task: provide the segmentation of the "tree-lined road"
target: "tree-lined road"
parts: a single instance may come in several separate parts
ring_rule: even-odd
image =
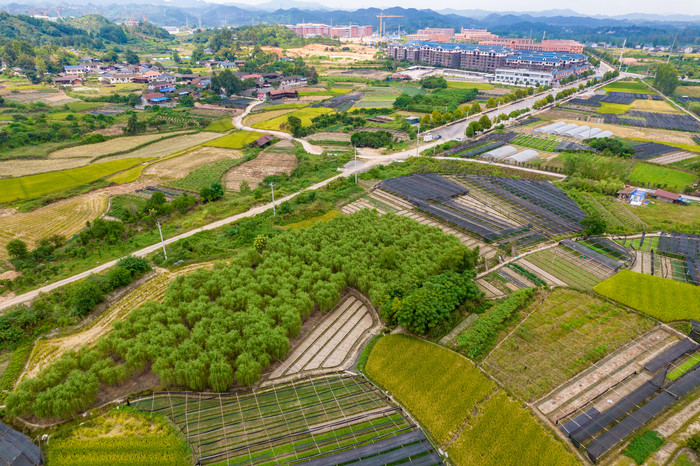
[[[441,139],[421,144],[417,151],[415,147],[384,156],[361,156],[362,162],[344,169],[337,175],[323,181],[284,197],[276,200],[277,204],[293,198],[302,192],[321,188],[335,179],[366,171],[375,165],[386,165],[398,160],[403,160],[416,155],[416,153],[433,147],[459,136],[463,136],[469,123],[478,119],[485,114],[491,119],[501,113],[507,113],[527,107],[532,108],[534,101],[568,88],[577,87],[577,83],[564,87],[555,89],[475,115],[465,119],[448,124],[430,132],[441,135]],[[0,301],[0,311],[17,304],[30,302],[41,293],[48,292],[70,283],[86,278],[92,274],[102,272],[116,265],[119,259],[115,259],[88,270],[20,295]],[[178,235],[168,238],[163,242],[167,245],[201,232],[218,228],[245,218],[254,216],[272,208],[272,202],[254,207],[245,212],[228,217]],[[292,139],[301,143],[309,153],[318,153],[319,148],[302,139],[292,138],[289,134],[278,131],[268,131],[249,127],[242,124],[242,120],[253,108],[263,102],[257,101],[247,107],[245,113],[233,118],[233,123],[236,128],[245,130],[272,134],[283,139]],[[158,250],[163,246],[160,242],[131,253],[136,256],[145,256]],[[550,173],[537,170],[502,164],[496,164],[511,168],[557,176]],[[583,92],[590,92],[594,88],[589,88]],[[480,163],[479,161],[469,160],[473,162]]]

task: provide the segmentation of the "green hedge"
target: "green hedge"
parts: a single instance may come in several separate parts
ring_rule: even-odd
[[[491,309],[480,316],[469,329],[458,336],[457,343],[461,350],[469,357],[473,359],[478,359],[486,355],[496,339],[498,332],[503,329],[508,321],[513,318],[517,311],[523,307],[530,301],[534,294],[534,289],[530,288],[524,288],[515,292],[509,297]]]

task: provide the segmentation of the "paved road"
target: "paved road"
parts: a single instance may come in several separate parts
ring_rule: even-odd
[[[312,144],[302,139],[297,138],[293,138],[290,134],[280,131],[263,130],[247,126],[242,123],[243,119],[258,105],[262,104],[264,101],[256,101],[251,103],[241,115],[233,117],[232,123],[236,129],[268,134],[271,134],[280,139],[293,140],[302,144],[302,145],[307,152],[312,154],[319,155],[323,152],[323,148]]]
[[[362,156],[363,163],[343,169],[340,174],[280,199],[275,200],[279,203],[291,199],[303,191],[317,189],[326,185],[336,178],[349,176],[357,172],[363,172],[376,165],[385,165],[398,160],[404,160],[422,151],[464,134],[465,129],[469,122],[480,118],[482,113],[464,120],[453,123],[432,131],[441,135],[442,139],[421,144],[417,151],[415,147],[403,151],[384,156]],[[118,259],[100,265],[96,267],[15,297],[0,301],[0,310],[4,310],[11,306],[33,300],[38,294],[47,292],[69,283],[83,279],[94,273],[99,273],[115,265]],[[245,212],[226,218],[164,240],[166,245],[191,236],[199,232],[214,229],[234,222],[244,218],[253,216],[272,208],[272,202],[252,208]],[[485,112],[491,118],[501,113],[509,113],[514,110],[532,106],[533,102],[549,94],[560,92],[565,87],[552,90],[540,95],[530,97],[522,101],[516,102]],[[232,122],[236,128],[263,133],[270,133],[284,139],[293,139],[289,134],[275,131],[267,131],[249,127],[242,124],[242,119],[256,106],[262,102],[253,102],[241,116],[234,117]],[[145,256],[162,248],[161,242],[131,253],[137,256]],[[294,139],[302,144],[306,150],[315,153],[319,148],[301,139]],[[504,165],[511,168],[534,172],[540,171],[516,166]],[[558,176],[548,172],[540,172],[548,175]],[[568,87],[578,86],[575,84]]]

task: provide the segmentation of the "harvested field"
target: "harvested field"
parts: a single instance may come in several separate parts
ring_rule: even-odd
[[[178,136],[161,141],[155,142],[144,147],[125,154],[105,158],[104,160],[115,160],[138,157],[154,157],[159,158],[174,154],[205,143],[211,141],[220,137],[220,134],[208,132],[200,132],[195,134],[185,135]]]
[[[171,133],[158,133],[133,136],[120,137],[99,143],[72,147],[56,151],[50,154],[50,158],[86,157],[91,158],[121,151],[130,150],[141,145],[166,137],[183,133],[181,132],[173,132]]]
[[[523,315],[533,312],[519,326],[516,331],[507,337],[484,361],[483,367],[517,395],[529,402],[537,399],[612,352],[629,342],[656,325],[652,320],[608,303],[601,299],[574,290],[556,289],[540,305],[537,299]]]
[[[166,181],[173,180],[185,177],[192,171],[204,165],[212,164],[221,160],[232,159],[237,159],[243,156],[240,151],[215,147],[206,146],[195,150],[186,154],[149,165],[143,172],[144,182],[157,181]]]
[[[293,348],[283,363],[272,372],[268,379],[275,382],[296,377],[303,373],[316,374],[338,370],[348,369],[354,362],[354,354],[370,336],[370,332],[379,330],[379,321],[375,311],[368,306],[354,294],[348,294],[333,310],[329,311],[319,325],[314,328],[306,338]]]
[[[685,151],[675,151],[668,153],[664,154],[649,161],[657,164],[666,165],[677,162],[698,157],[699,154]]]
[[[298,162],[297,158],[292,149],[285,148],[285,152],[277,152],[274,148],[279,146],[276,144],[262,152],[254,159],[239,166],[234,168],[224,175],[223,180],[227,188],[238,192],[241,182],[246,181],[251,188],[255,189],[258,185],[265,177],[284,173],[289,174],[296,166]]]
[[[54,171],[63,170],[80,167],[88,164],[90,159],[86,158],[77,158],[42,159],[16,160],[0,161],[0,177],[17,177]]]
[[[201,268],[210,268],[212,263],[203,263],[188,266],[171,272],[167,271],[160,273],[149,279],[115,302],[109,308],[82,327],[70,334],[46,340],[39,340],[33,350],[20,380],[25,377],[34,377],[40,370],[61,357],[64,352],[71,350],[77,350],[84,346],[94,345],[100,337],[111,332],[114,322],[124,319],[131,311],[140,307],[148,301],[162,301],[169,283],[179,276],[185,275]]]
[[[345,141],[349,142],[351,134],[347,133],[327,132],[320,132],[310,135],[304,139],[310,140],[319,141]]]
[[[651,112],[666,113],[682,113],[681,111],[672,106],[667,102],[663,100],[645,100],[640,99],[633,101],[631,105],[633,109]]]
[[[26,104],[36,102],[41,102],[51,106],[57,106],[80,101],[68,96],[65,92],[52,90],[53,92],[33,90],[25,90],[18,94],[10,93],[6,93],[3,97],[7,100]]]
[[[13,215],[0,218],[0,259],[7,259],[6,244],[13,239],[20,239],[26,242],[30,248],[34,248],[41,239],[57,234],[69,238],[84,228],[87,221],[92,221],[103,213],[107,205],[107,195],[90,193],[54,203],[26,213],[17,213]]]

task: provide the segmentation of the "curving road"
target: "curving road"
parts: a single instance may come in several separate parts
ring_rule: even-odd
[[[317,155],[319,155],[323,152],[323,148],[312,144],[305,140],[298,138],[294,138],[289,134],[281,131],[267,130],[260,129],[247,126],[242,123],[243,119],[258,105],[264,103],[264,101],[256,101],[251,103],[241,115],[233,117],[232,122],[233,126],[238,129],[248,131],[269,134],[271,134],[280,139],[292,140],[301,143],[306,152]]]
[[[277,204],[293,198],[304,191],[317,189],[326,185],[335,179],[366,171],[376,165],[384,165],[418,155],[419,152],[440,144],[455,137],[464,135],[465,129],[469,122],[476,120],[485,114],[491,118],[501,113],[508,113],[514,110],[532,106],[533,102],[547,95],[561,91],[567,87],[554,89],[535,96],[475,115],[466,119],[454,122],[432,131],[443,137],[439,140],[421,144],[418,149],[413,148],[383,156],[358,157],[358,165],[350,164],[337,175],[309,187],[296,192],[280,199],[276,199]],[[115,259],[83,272],[20,295],[0,301],[0,312],[14,305],[29,302],[41,293],[44,293],[87,277],[92,274],[101,272],[115,265],[119,259]],[[272,202],[254,207],[245,212],[228,217],[184,233],[168,238],[163,242],[167,245],[191,236],[199,232],[210,230],[229,224],[244,218],[253,216],[272,208]],[[282,139],[290,139],[300,142],[306,151],[315,154],[321,154],[322,149],[302,139],[292,138],[289,134],[277,131],[267,131],[249,127],[242,124],[243,118],[248,115],[253,108],[263,102],[257,101],[249,105],[241,115],[233,118],[232,123],[236,128],[249,131],[272,134]],[[144,256],[158,250],[163,246],[159,242],[130,254],[138,256]],[[553,173],[509,165],[504,165],[511,168],[557,176]],[[482,161],[467,159],[452,159],[480,163],[489,163]],[[592,87],[582,92],[592,92]],[[568,87],[578,86],[577,83]],[[576,93],[569,98],[576,97]]]

